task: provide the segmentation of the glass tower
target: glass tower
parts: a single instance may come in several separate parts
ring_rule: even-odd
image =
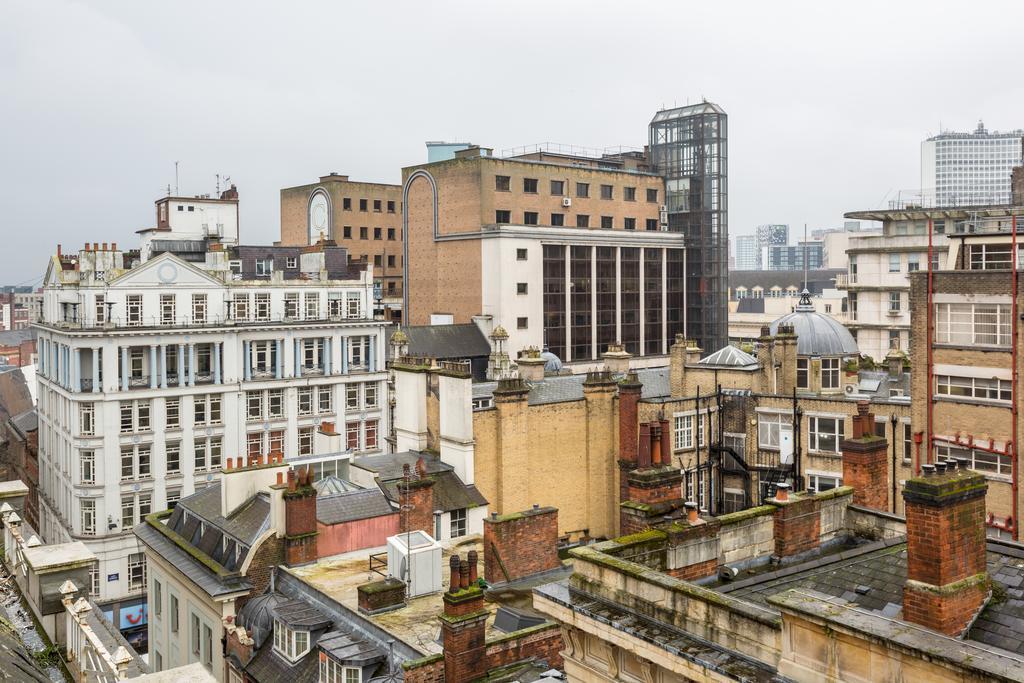
[[[649,147],[652,166],[666,179],[666,202],[669,230],[686,235],[686,335],[697,340],[704,350],[710,352],[725,346],[728,341],[727,318],[728,256],[727,203],[727,115],[719,105],[708,102],[659,111],[649,125]]]

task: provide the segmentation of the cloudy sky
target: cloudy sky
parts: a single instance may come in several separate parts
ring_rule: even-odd
[[[544,141],[599,147],[644,144],[647,124],[656,109],[706,98],[722,105],[730,116],[730,232],[739,235],[766,221],[821,227],[841,224],[843,211],[880,206],[887,197],[919,185],[919,142],[942,127],[971,130],[982,117],[991,130],[1024,127],[1024,79],[1019,77],[1021,2],[722,3],[558,0],[502,2],[190,2],[0,0],[0,283],[36,283],[57,242],[76,249],[85,241],[135,242],[134,230],[154,224],[153,202],[174,182],[174,161],[179,161],[181,194],[213,193],[216,174],[229,175],[241,191],[243,239],[251,243],[273,241],[279,232],[278,190],[335,170],[366,181],[399,182],[401,166],[425,161],[424,140],[466,139],[500,149]]]

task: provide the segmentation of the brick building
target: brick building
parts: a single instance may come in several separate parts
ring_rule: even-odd
[[[373,264],[374,284],[378,288],[377,307],[387,310],[389,320],[401,322],[403,263],[402,187],[398,185],[353,181],[346,175],[332,173],[320,178],[319,182],[282,189],[280,193],[281,211],[281,245],[311,245],[323,239],[332,240],[348,250],[350,258]]]
[[[942,457],[967,458],[971,467],[984,475],[989,486],[985,502],[989,535],[1019,539],[1020,493],[1016,494],[1021,463],[1017,450],[1024,433],[1018,418],[1021,335],[1021,285],[1019,272],[1013,270],[1013,242],[1014,214],[1022,210],[1011,206],[977,212],[969,231],[965,229],[949,236],[949,251],[932,273],[922,271],[911,275],[912,348],[911,357],[915,401],[912,412],[912,426],[915,449],[911,472],[920,472],[923,465]]]
[[[406,321],[412,325],[471,322],[475,315],[489,316],[492,331],[499,326],[508,331],[507,349],[514,355],[527,348],[545,349],[581,370],[592,367],[609,344],[620,343],[640,359],[664,357],[675,335],[685,330],[685,236],[669,230],[663,210],[665,183],[663,177],[646,171],[641,157],[609,155],[597,158],[540,150],[503,158],[494,157],[489,149],[474,146],[456,153],[453,159],[403,169],[406,244],[405,277]]]

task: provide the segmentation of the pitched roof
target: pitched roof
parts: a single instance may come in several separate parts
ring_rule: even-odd
[[[240,592],[248,592],[253,587],[247,580],[235,574],[219,574],[215,572],[158,530],[152,527],[148,520],[147,523],[136,526],[133,530],[136,536],[150,549],[175,567],[202,590],[213,598]]]
[[[491,345],[476,323],[461,324],[418,326],[403,328],[409,340],[409,354],[417,356],[424,356],[439,359],[455,359],[481,357],[487,357],[491,352]]]
[[[382,491],[374,488],[325,495],[318,494],[316,502],[318,522],[327,525],[337,524],[391,514],[396,512]]]
[[[454,472],[452,466],[441,461],[438,457],[413,451],[375,455],[355,458],[350,465],[376,473],[381,490],[390,501],[398,503],[398,485],[403,476],[403,464],[409,464],[412,469],[422,456],[424,462],[426,474],[434,480],[433,492],[435,509],[447,512],[454,510],[487,505],[487,501],[474,485],[466,485]]]
[[[732,345],[728,345],[700,360],[697,364],[708,366],[745,368],[752,367],[757,367],[758,363],[757,359],[751,355]]]

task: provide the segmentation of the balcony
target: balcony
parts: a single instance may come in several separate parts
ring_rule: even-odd
[[[138,375],[129,377],[129,388],[150,388],[150,375]]]
[[[303,376],[310,375],[316,376],[324,374],[324,366],[317,364],[315,365],[305,365],[301,366],[301,372]]]
[[[373,319],[369,316],[372,311],[361,311],[359,316],[337,315],[297,316],[279,315],[258,318],[254,316],[237,317],[233,316],[210,316],[199,319],[184,317],[179,318],[174,322],[163,321],[158,317],[127,318],[120,316],[114,316],[102,321],[77,317],[58,318],[53,320],[40,320],[41,324],[67,330],[105,330],[131,328],[137,330],[163,330],[177,328],[203,329],[238,325],[257,326],[269,326],[305,323],[350,322],[363,322]]]

